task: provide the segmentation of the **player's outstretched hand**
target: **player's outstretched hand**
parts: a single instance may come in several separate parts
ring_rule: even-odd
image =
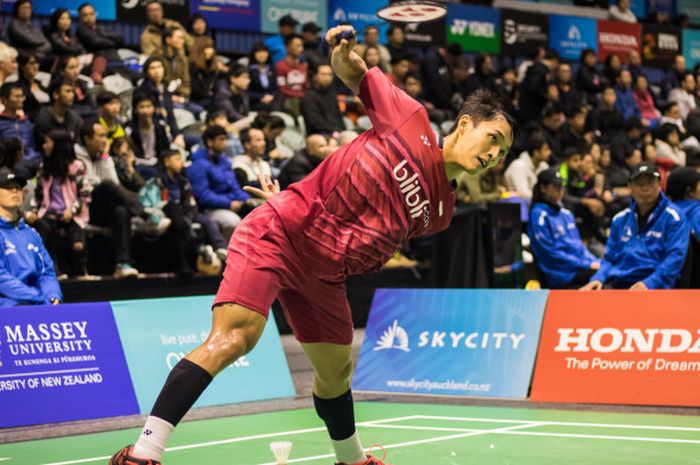
[[[262,190],[251,186],[247,186],[243,187],[244,190],[261,198],[267,200],[277,194],[281,191],[280,186],[278,180],[272,181],[270,176],[265,176],[259,175],[258,177]]]
[[[359,94],[359,86],[362,79],[367,71],[367,65],[359,55],[353,50],[357,42],[356,34],[352,26],[344,25],[334,27],[328,30],[325,38],[331,48],[331,66],[336,74],[354,93]],[[352,33],[349,40],[345,36]]]

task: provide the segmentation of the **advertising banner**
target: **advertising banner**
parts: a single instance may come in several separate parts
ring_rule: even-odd
[[[112,303],[141,412],[149,412],[170,370],[188,353],[207,338],[211,323],[212,296],[198,296],[194,297],[124,301]],[[270,318],[264,333],[253,351],[221,372],[197,402],[195,407],[296,396],[274,318]]]
[[[261,23],[260,14],[260,0],[190,0],[190,14],[198,13],[203,15],[211,28],[215,28],[255,32],[259,32]]]
[[[146,13],[145,4],[150,0],[116,0],[117,6],[117,17],[119,21],[124,21],[145,23]],[[188,0],[159,0],[164,12],[164,17],[170,19],[178,21],[187,26],[189,7]]]
[[[32,0],[33,14],[37,16],[50,16],[57,8],[64,8],[70,11],[71,16],[77,17],[77,10],[79,6],[86,2],[82,0]],[[96,10],[98,20],[109,21],[114,21],[116,18],[116,8],[114,0],[97,0],[90,2]],[[11,14],[15,0],[2,0],[2,12]]]
[[[502,42],[501,51],[506,54],[521,55],[529,56],[538,46],[548,46],[548,40],[549,18],[545,15],[514,10],[502,9],[501,14]]]
[[[658,12],[665,13],[670,16],[672,19],[675,14],[676,10],[675,0],[647,0],[647,9],[649,13]]]
[[[353,0],[329,0],[328,15],[329,28],[342,23],[348,23],[352,25],[358,33],[358,38],[361,43],[362,39],[362,33],[367,26],[378,26],[380,33],[380,43],[386,43],[386,32],[388,28],[388,23],[379,19],[376,15],[376,11],[380,8],[386,6],[386,0],[365,0],[361,1]]]
[[[571,60],[575,61],[579,60],[582,51],[589,48],[597,51],[597,22],[593,19],[568,16],[551,15],[549,20],[550,28],[550,47],[557,51],[563,60]]]
[[[677,8],[677,14],[685,13],[689,16],[690,24],[700,26],[700,3],[696,0],[677,0],[676,4]]]
[[[606,291],[583,293],[576,291],[551,291],[549,296],[538,355],[531,397],[533,401],[692,406],[700,406],[700,315],[698,311],[700,291],[684,291],[634,292]]]
[[[692,69],[696,64],[700,63],[700,30],[683,29],[683,48],[687,69]]]
[[[681,52],[681,30],[670,26],[662,25],[644,24],[642,27],[642,58],[646,64],[662,66],[666,66],[672,63],[674,56]]]
[[[445,17],[438,20],[420,23],[408,23],[404,29],[405,33],[406,44],[411,47],[431,47],[433,46],[442,47],[446,45],[446,22]]]
[[[15,308],[0,308],[0,413],[0,427],[8,427],[137,414],[139,410],[111,308],[109,303],[89,303]]]
[[[485,7],[455,4],[449,4],[447,18],[447,43],[458,43],[465,52],[500,53],[500,10]]]
[[[480,397],[526,398],[528,390],[547,296],[547,291],[453,289],[439,290],[380,289],[375,294],[353,383],[353,389],[361,391]]]
[[[624,64],[627,62],[628,55],[632,50],[641,54],[641,26],[637,24],[632,24],[613,21],[598,21],[598,60],[601,62],[605,61],[609,55],[614,54],[618,56]]]
[[[325,29],[327,22],[327,0],[262,0],[261,30],[265,33],[278,33],[278,21],[283,16],[289,14],[297,20],[302,25],[308,22],[313,22],[323,29]]]

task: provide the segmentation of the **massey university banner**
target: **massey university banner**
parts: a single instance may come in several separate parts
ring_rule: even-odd
[[[261,20],[260,17],[260,0],[190,0],[190,14],[199,13],[203,15],[211,28],[229,29],[243,31],[259,32]]]
[[[135,414],[139,412],[137,402],[112,312],[109,303],[91,303],[13,308],[0,308],[0,427],[6,427]]]
[[[644,292],[603,291],[592,293],[583,293],[576,291],[551,291],[549,296],[537,360],[531,398],[536,401],[695,406],[700,406],[700,313],[698,307],[700,291],[672,291]]]
[[[686,69],[692,69],[696,64],[700,63],[700,30],[684,29],[683,32],[683,49],[686,62]]]
[[[457,4],[448,4],[447,25],[447,43],[458,43],[463,50],[469,52],[500,53],[500,11],[492,8]]]
[[[546,291],[494,290],[431,290],[381,289],[376,291],[353,383],[353,389],[363,391],[462,396],[526,398],[529,386],[547,295]]]
[[[278,21],[284,15],[289,14],[302,24],[309,22],[313,22],[324,28],[327,23],[327,0],[262,0],[261,31],[267,33],[278,33]]]
[[[640,53],[641,49],[641,26],[637,24],[631,24],[614,21],[598,21],[598,60],[603,63],[609,55],[614,54],[618,56],[624,64],[627,62],[628,54],[633,51]]]
[[[550,19],[550,47],[556,50],[564,60],[579,60],[582,51],[589,48],[597,51],[597,22],[593,19],[568,16],[551,15]]]
[[[212,296],[191,297],[112,302],[112,304],[142,414],[149,412],[170,370],[180,359],[206,339],[210,328]],[[198,401],[195,407],[295,396],[295,392],[274,319],[270,318],[264,333],[253,351],[220,373]]]

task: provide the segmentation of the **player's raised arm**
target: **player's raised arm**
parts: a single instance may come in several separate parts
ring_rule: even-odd
[[[358,54],[353,51],[357,42],[353,27],[345,25],[332,28],[326,33],[326,40],[331,48],[331,65],[334,72],[346,85],[351,90],[357,95],[360,91],[360,84],[368,69],[366,64]],[[353,33],[351,39],[344,38],[338,39],[341,33]]]

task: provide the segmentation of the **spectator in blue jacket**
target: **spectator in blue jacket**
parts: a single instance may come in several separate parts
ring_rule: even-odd
[[[641,120],[641,113],[635,100],[632,88],[632,73],[627,69],[621,69],[618,74],[617,79],[617,84],[615,87],[616,96],[617,96],[615,107],[623,116],[624,122],[634,117]]]
[[[0,100],[4,106],[4,110],[0,114],[0,140],[15,138],[22,141],[24,150],[24,157],[22,162],[29,170],[32,175],[35,174],[41,161],[41,154],[35,149],[34,130],[34,125],[25,116],[23,110],[25,98],[23,87],[20,83],[16,82],[5,83],[0,86]]]
[[[272,65],[286,58],[287,54],[285,45],[283,44],[286,37],[295,33],[298,21],[288,14],[286,14],[279,19],[278,24],[278,28],[279,34],[270,37],[265,40],[265,45],[267,46],[272,57]]]
[[[43,243],[40,235],[21,218],[20,210],[24,200],[23,189],[27,182],[7,168],[1,168],[0,174],[0,307],[5,307],[26,304],[58,304],[62,299],[62,294],[55,274],[54,265]]]
[[[531,246],[539,267],[545,277],[545,286],[552,289],[577,288],[587,283],[600,266],[600,262],[584,245],[577,229],[575,217],[570,211],[563,207],[561,202],[564,194],[563,180],[560,172],[555,169],[549,169],[539,173],[537,183],[534,188],[528,233],[531,239]]]
[[[195,199],[201,210],[218,224],[227,240],[230,238],[235,228],[239,223],[247,205],[251,200],[250,196],[238,184],[229,159],[226,156],[228,141],[228,135],[223,127],[214,125],[207,128],[203,134],[204,146],[191,156],[192,163],[187,172],[193,188]]]
[[[670,200],[684,213],[692,234],[700,241],[700,174],[694,168],[686,167],[679,167],[672,171],[667,180],[667,186],[666,193]]]
[[[629,183],[633,199],[629,207],[618,214],[613,219],[606,254],[599,270],[581,290],[598,290],[604,287],[609,288],[640,290],[673,288],[678,278],[687,254],[690,233],[688,225],[679,209],[660,191],[660,176],[655,165],[645,162],[636,166],[630,175]]]

